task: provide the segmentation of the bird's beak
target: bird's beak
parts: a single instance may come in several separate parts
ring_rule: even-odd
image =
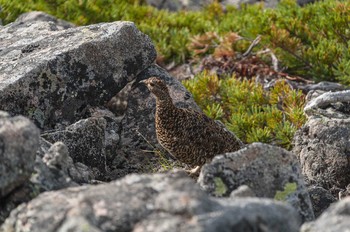
[[[148,79],[145,79],[140,81],[138,82],[145,85],[149,84],[148,83]]]
[[[135,89],[140,83],[144,85],[146,85],[146,80],[148,79],[146,79],[136,82],[133,83],[131,89]]]

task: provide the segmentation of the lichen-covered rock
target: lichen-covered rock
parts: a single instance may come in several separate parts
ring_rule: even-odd
[[[31,181],[38,184],[43,188],[45,186],[45,191],[54,190],[77,185],[74,183],[85,184],[89,184],[96,179],[92,170],[92,169],[83,164],[79,162],[74,162],[72,158],[70,157],[68,147],[63,143],[59,141],[51,145],[49,149],[45,153],[41,160],[45,166],[40,167],[36,165],[36,169],[35,175],[32,176]],[[48,170],[44,173],[42,172],[46,169]],[[37,155],[37,159],[41,157]],[[39,177],[42,180],[38,181]]]
[[[0,228],[0,232],[11,231],[43,231],[47,232],[60,231],[138,231],[165,231],[169,232],[182,231],[203,231],[212,232],[220,231],[224,232],[229,231],[245,232],[254,231],[273,231],[298,232],[301,222],[297,213],[292,207],[287,204],[266,199],[248,198],[233,200],[211,198],[197,186],[185,173],[177,173],[146,175],[130,175],[117,181],[102,185],[70,188],[64,190],[47,192],[40,195],[36,198],[12,211],[10,216]]]
[[[138,30],[132,22],[113,22],[59,30],[58,26],[52,22],[36,21],[32,22],[15,22],[0,28],[0,56],[0,104],[3,110],[7,110],[12,114],[22,114],[30,117],[42,129],[62,128],[75,122],[82,118],[90,106],[102,105],[118,92],[139,73],[153,62],[156,56],[156,51],[150,39]]]
[[[307,223],[304,224],[301,229],[301,232],[317,232],[321,231],[334,232],[345,232],[349,231],[350,225],[350,197],[346,198],[330,206],[316,221]]]
[[[39,139],[40,133],[38,128],[28,119],[22,116],[10,117],[6,112],[0,111],[0,199],[6,195],[29,179],[33,171],[34,167],[36,150],[39,148]]]
[[[68,147],[68,151],[74,162],[79,162],[84,164],[91,168],[95,168],[96,176],[102,178],[106,171],[105,135],[106,125],[107,123],[105,119],[101,117],[92,117],[85,119],[83,119],[69,126],[64,130],[60,131],[50,132],[42,134],[42,137],[52,143],[56,142],[61,141]]]
[[[314,213],[316,218],[321,215],[321,213],[325,210],[333,203],[337,201],[337,200],[330,192],[323,188],[318,186],[311,186],[307,188],[310,196],[310,198],[313,208]]]
[[[84,165],[90,170],[91,170],[95,179],[106,181],[117,179],[135,171],[130,163],[118,150],[120,147],[120,125],[121,118],[117,118],[108,110],[100,108],[92,108],[90,114],[91,117],[79,121],[67,127],[63,130],[49,132],[42,134],[42,137],[53,143],[59,141],[63,141],[68,147],[69,153],[77,167]]]
[[[297,131],[294,137],[294,146],[293,151],[298,157],[300,161],[302,172],[310,185],[316,185],[324,188],[328,190],[332,188],[336,188],[345,189],[350,182],[350,158],[349,154],[350,146],[350,113],[349,108],[350,90],[331,93],[327,93],[317,96],[317,95],[308,102],[304,110],[308,116],[308,120],[302,128]],[[315,95],[311,91],[309,95]],[[336,192],[334,197],[338,197]]]
[[[151,152],[157,149],[161,149],[164,155],[168,153],[160,147],[156,137],[155,126],[155,108],[156,104],[155,99],[150,93],[148,89],[142,84],[138,84],[138,81],[148,78],[152,76],[157,76],[166,81],[171,96],[176,106],[187,108],[192,108],[199,111],[200,109],[194,101],[191,95],[180,82],[173,78],[163,69],[156,65],[153,65],[143,71],[137,78],[129,94],[128,105],[126,112],[121,124],[122,129],[121,136],[121,145],[126,158],[134,167],[136,172],[150,171],[150,167],[159,166],[159,161],[152,159],[157,156]],[[145,163],[149,163],[149,167],[145,167]]]
[[[75,168],[72,158],[69,157],[68,153],[68,149],[66,145],[61,142],[59,142],[52,144],[48,142],[41,138],[41,151],[38,151],[37,154],[33,173],[30,179],[30,182],[36,185],[38,190],[41,192],[46,191],[56,190],[73,186],[77,186],[76,182],[79,183],[80,178],[75,175],[71,175],[71,170]],[[89,183],[88,181],[81,183]]]
[[[98,107],[96,108],[92,108],[90,113],[92,118],[102,118],[106,121],[105,136],[104,140],[105,140],[104,144],[105,148],[106,158],[107,167],[109,171],[105,179],[112,180],[122,177],[131,172],[128,168],[129,168],[126,161],[117,151],[120,147],[120,139],[121,127],[120,122],[121,124],[122,117],[117,117],[110,111],[104,108]]]
[[[212,195],[219,196],[229,196],[231,192],[240,186],[245,185],[249,186],[258,197],[263,197],[272,198],[285,201],[289,203],[296,208],[302,217],[303,221],[309,221],[314,219],[314,216],[310,200],[300,169],[298,162],[295,155],[281,148],[261,143],[254,143],[234,153],[227,153],[223,155],[216,156],[211,163],[203,166],[198,181],[201,187],[206,191]]]
[[[0,225],[7,218],[11,211],[20,204],[29,201],[34,198],[42,192],[56,190],[74,186],[78,186],[78,183],[92,183],[94,177],[88,167],[80,163],[73,163],[73,159],[68,156],[68,148],[61,142],[59,142],[52,144],[41,138],[40,143],[40,147],[37,152],[34,165],[34,169],[29,179],[22,184],[5,197],[0,200]]]

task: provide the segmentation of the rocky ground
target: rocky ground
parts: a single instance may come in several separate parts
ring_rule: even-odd
[[[175,161],[157,143],[154,127],[154,114],[155,100],[138,81],[156,75],[166,81],[176,105],[199,110],[190,93],[164,69],[154,64],[156,52],[151,40],[137,29],[132,22],[117,22],[78,27],[38,12],[19,17],[16,22],[0,27],[0,127],[0,231],[193,231],[346,231],[350,226],[350,162],[349,91],[336,91],[344,87],[325,83],[307,86],[309,103],[304,107],[309,121],[296,133],[292,152],[268,144],[254,143],[234,153],[220,154],[202,168],[199,178],[195,181],[180,170],[159,173],[164,162],[173,166]],[[127,107],[123,103],[122,97],[127,97]]]

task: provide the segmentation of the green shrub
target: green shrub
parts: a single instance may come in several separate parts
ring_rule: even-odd
[[[174,61],[178,63],[183,62],[191,58],[192,51],[186,46],[195,35],[202,34],[206,32],[217,32],[220,36],[224,33],[233,32],[252,39],[261,34],[263,39],[260,46],[271,48],[276,54],[288,73],[298,75],[319,81],[324,80],[332,81],[337,80],[346,84],[350,84],[350,53],[349,46],[350,32],[349,28],[350,20],[350,1],[332,0],[326,0],[300,7],[293,0],[285,0],[275,9],[264,9],[261,5],[245,6],[238,10],[233,7],[227,7],[226,12],[218,3],[214,3],[199,12],[183,12],[173,13],[157,10],[144,4],[143,0],[64,0],[0,0],[3,11],[0,13],[0,17],[4,23],[12,22],[21,13],[34,10],[41,10],[60,18],[67,20],[79,25],[120,20],[134,21],[138,27],[152,38],[156,45],[160,61],[169,62]]]
[[[233,77],[218,78],[218,76],[204,72],[195,76],[194,79],[182,82],[188,90],[192,93],[195,100],[207,115],[215,119],[219,119],[245,143],[262,142],[274,144],[290,149],[292,139],[296,130],[303,125],[306,119],[303,113],[304,99],[304,95],[299,91],[292,90],[286,82],[282,80],[277,82],[274,88],[269,91],[264,91],[262,86],[256,83],[254,79],[241,81]]]

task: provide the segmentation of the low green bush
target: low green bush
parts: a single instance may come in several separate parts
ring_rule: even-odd
[[[159,60],[167,63],[173,61],[180,63],[192,58],[192,52],[187,45],[195,35],[201,34],[212,31],[221,34],[229,32],[235,32],[245,37],[254,39],[258,34],[262,35],[261,47],[267,47],[273,50],[288,73],[301,76],[318,81],[323,80],[332,81],[336,80],[346,84],[350,84],[350,53],[349,46],[350,32],[349,28],[350,22],[350,1],[332,0],[326,0],[317,2],[300,8],[293,0],[285,0],[275,9],[265,9],[260,5],[244,6],[239,10],[233,7],[228,7],[224,10],[219,3],[213,3],[199,12],[188,12],[182,11],[175,13],[155,9],[144,4],[142,0],[55,0],[0,0],[2,10],[0,17],[5,24],[14,21],[19,14],[34,10],[41,10],[60,18],[67,20],[79,25],[120,20],[134,21],[138,27],[152,38],[159,53]]]
[[[241,81],[233,76],[221,78],[214,74],[202,72],[193,79],[182,82],[188,90],[192,93],[194,98],[197,103],[210,118],[220,120],[245,143],[262,142],[274,144],[290,150],[293,136],[296,130],[302,126],[306,119],[303,113],[305,98],[301,91],[292,90],[284,80],[278,81],[274,87],[269,91],[265,91],[261,84],[256,83],[254,79]]]

